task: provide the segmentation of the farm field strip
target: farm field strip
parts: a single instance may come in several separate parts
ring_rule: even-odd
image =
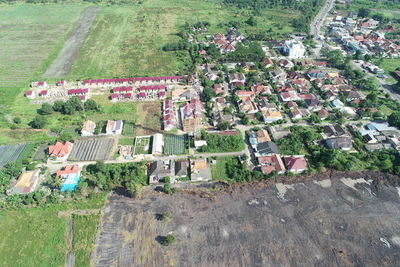
[[[0,167],[2,167],[7,164],[13,162],[17,161],[20,155],[23,151],[26,145],[25,144],[22,144],[18,145],[12,145],[0,146]]]
[[[71,153],[69,160],[82,161],[107,160],[111,156],[115,140],[111,138],[97,138],[95,139],[81,140],[77,140]]]
[[[172,135],[168,134],[164,136],[165,141],[164,142],[164,154],[169,155],[174,155],[183,154],[185,150],[185,143],[186,137],[184,136]]]

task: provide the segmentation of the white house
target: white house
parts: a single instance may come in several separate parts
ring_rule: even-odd
[[[283,48],[284,53],[290,58],[293,59],[303,58],[306,50],[302,42],[292,39],[294,40],[285,41]]]
[[[152,153],[154,155],[161,155],[163,152],[164,142],[163,135],[159,133],[155,134],[154,134],[153,138]]]

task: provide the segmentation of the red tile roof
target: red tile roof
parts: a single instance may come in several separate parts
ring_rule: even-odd
[[[284,159],[285,163],[289,170],[302,170],[307,168],[307,162],[304,157],[292,156],[285,156]]]
[[[52,146],[49,146],[49,155],[52,157],[62,157],[66,156],[69,152],[69,149],[72,144],[73,143],[67,142],[66,141],[63,145],[61,142],[56,142],[56,144]]]
[[[42,96],[44,96],[48,94],[48,91],[47,90],[44,90],[40,91],[39,95]]]
[[[63,170],[59,170],[56,174],[56,176],[61,176],[67,174],[79,173],[79,166],[77,165],[67,165],[69,166],[65,166]]]
[[[25,94],[25,96],[29,96],[33,95],[33,91],[26,91]]]

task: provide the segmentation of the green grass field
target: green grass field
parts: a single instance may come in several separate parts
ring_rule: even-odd
[[[392,78],[388,81],[393,83],[396,82],[395,77],[394,79],[393,72],[398,68],[400,68],[400,59],[385,59],[381,60],[377,60],[373,62],[375,63],[385,71],[385,74]]]
[[[73,249],[75,257],[75,266],[83,267],[86,266],[90,266],[90,255],[93,249],[96,233],[98,222],[99,224],[100,215],[97,214],[93,215],[73,215]]]
[[[226,171],[226,163],[234,157],[218,157],[216,161],[218,162],[214,165],[211,165],[211,169],[212,177],[213,180],[228,180],[228,177]]]
[[[105,195],[89,200],[71,202],[67,204],[54,205],[48,207],[26,208],[22,208],[18,210],[0,211],[0,266],[64,266],[67,247],[66,240],[66,219],[58,217],[58,211],[65,210],[102,208],[104,204]],[[95,222],[91,222],[86,224],[88,228],[92,228]]]
[[[200,21],[208,21],[212,24],[209,30],[210,34],[227,30],[218,24],[233,21],[243,21],[249,18],[252,14],[249,10],[233,8],[220,5],[220,1],[214,0],[205,1],[189,0],[145,0],[140,4],[125,6],[118,6],[104,7],[96,19],[88,38],[75,63],[69,77],[75,79],[79,78],[114,77],[149,75],[167,75],[174,74],[182,70],[182,63],[176,57],[174,52],[163,52],[162,47],[167,43],[180,40],[176,34],[185,22],[192,23]],[[290,21],[298,15],[289,11],[277,10],[261,11],[262,15],[258,17],[258,27],[245,26],[244,30],[250,33],[256,30],[272,28],[276,32],[291,32]]]

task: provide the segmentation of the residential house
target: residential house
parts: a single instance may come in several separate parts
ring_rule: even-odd
[[[198,160],[192,160],[190,161],[191,173],[191,181],[208,181],[212,179],[211,171],[210,167],[209,167],[206,159],[200,159]]]
[[[290,110],[290,117],[293,119],[302,119],[303,116],[302,115],[301,111],[297,108],[293,108],[291,109]]]
[[[247,113],[253,114],[258,112],[258,110],[257,106],[254,101],[253,101],[249,98],[245,98],[247,99],[242,99],[238,101],[238,106],[240,111]]]
[[[279,68],[276,69],[270,72],[270,75],[273,82],[280,81],[284,81],[282,82],[286,81],[287,75],[285,71]]]
[[[176,160],[174,164],[174,175],[175,180],[180,178],[189,177],[189,173],[190,163],[188,160]]]
[[[290,172],[299,173],[300,173],[304,172],[307,168],[307,162],[304,156],[285,156],[284,159],[285,164],[287,168]]]
[[[326,137],[331,137],[335,136],[335,137],[347,135],[347,134],[344,128],[338,124],[334,124],[336,125],[327,125],[323,126],[323,134],[322,132],[323,137],[328,138]]]
[[[39,170],[36,170],[32,171],[27,171],[22,173],[16,181],[11,183],[11,188],[7,193],[8,195],[21,194],[28,194],[34,191],[37,187],[39,183],[40,179],[40,172]]]
[[[35,92],[30,90],[31,91],[26,91],[25,94],[26,97],[31,99],[35,97]]]
[[[322,102],[317,99],[306,99],[305,102],[306,105],[309,110],[317,111],[321,109],[322,109]]]
[[[258,103],[258,107],[261,111],[266,110],[277,111],[278,109],[275,103],[269,103],[267,98],[262,98]]]
[[[332,137],[334,138],[329,138],[325,140],[325,143],[327,147],[331,149],[335,149],[350,150],[352,147],[352,139],[349,137]]]
[[[286,69],[290,69],[294,67],[294,63],[292,61],[284,59],[280,59],[282,60],[278,60],[280,61],[278,62],[280,67],[282,67]]]
[[[324,120],[328,118],[329,116],[329,112],[327,110],[323,109],[322,109],[318,111],[318,117],[322,120]]]
[[[256,153],[254,154],[257,156],[267,156],[273,154],[279,154],[279,149],[277,145],[273,142],[263,142],[265,143],[260,143],[256,145],[255,150]]]
[[[271,94],[271,90],[269,86],[267,86],[260,84],[255,84],[255,85],[251,87],[251,89],[256,95],[265,94]]]
[[[73,145],[73,144],[67,141],[64,144],[60,142],[56,142],[55,145],[53,145],[49,146],[48,151],[50,159],[55,160],[66,160],[68,157],[72,149]]]
[[[107,121],[106,130],[106,134],[109,135],[118,135],[122,134],[123,125],[123,121],[122,120],[112,121],[114,120],[109,120]]]
[[[80,177],[81,171],[78,165],[68,165],[63,168],[64,169],[57,171],[56,176],[61,178],[62,182],[60,190],[61,190],[61,192],[71,191],[75,191],[77,187],[80,180]]]
[[[158,183],[163,181],[166,177],[168,177],[172,178],[173,174],[171,166],[171,162],[170,160],[167,160],[163,161],[155,161],[150,163],[148,167],[149,184],[153,184]],[[172,179],[171,182],[173,182]]]
[[[255,132],[251,132],[249,135],[249,142],[251,146],[255,149],[256,145],[257,146],[259,142],[257,137],[257,133]]]
[[[274,140],[278,140],[285,137],[290,135],[290,131],[287,129],[280,126],[272,126],[268,128]]]
[[[241,73],[233,73],[228,75],[229,81],[230,84],[238,82],[240,82],[244,84],[246,80],[245,77],[245,75]]]
[[[249,98],[252,99],[255,97],[255,93],[253,91],[237,90],[235,93],[241,100]]]
[[[282,160],[280,156],[276,154],[274,154],[270,156],[261,156],[257,158],[259,165],[261,165],[261,172],[266,175],[272,173],[270,172],[275,171],[279,174],[285,173],[285,167]]]
[[[263,119],[265,123],[272,123],[277,121],[283,119],[283,114],[282,116],[281,112],[268,109],[262,111]]]
[[[192,99],[190,102],[186,103],[180,108],[182,123],[183,130],[187,132],[195,132],[199,131],[202,124],[202,115],[203,107],[200,101],[196,99]]]
[[[258,143],[269,142],[271,141],[271,139],[267,130],[263,129],[260,130],[256,132],[257,136]]]
[[[88,120],[83,123],[83,126],[81,130],[81,136],[93,136],[94,132],[96,128],[96,123],[92,121]]]
[[[282,102],[293,101],[297,101],[301,100],[298,94],[296,93],[298,92],[293,91],[289,91],[287,92],[282,92],[279,96]]]
[[[358,91],[345,91],[344,93],[343,91],[344,97],[345,95],[347,101],[363,100],[365,99],[365,95],[362,92]]]
[[[171,100],[168,99],[163,102],[163,124],[164,130],[168,131],[173,129],[175,126],[176,121],[175,116],[174,106],[172,100]]]
[[[264,68],[269,68],[273,66],[274,65],[273,61],[269,58],[264,58],[262,62],[264,63],[262,64],[266,67]]]

